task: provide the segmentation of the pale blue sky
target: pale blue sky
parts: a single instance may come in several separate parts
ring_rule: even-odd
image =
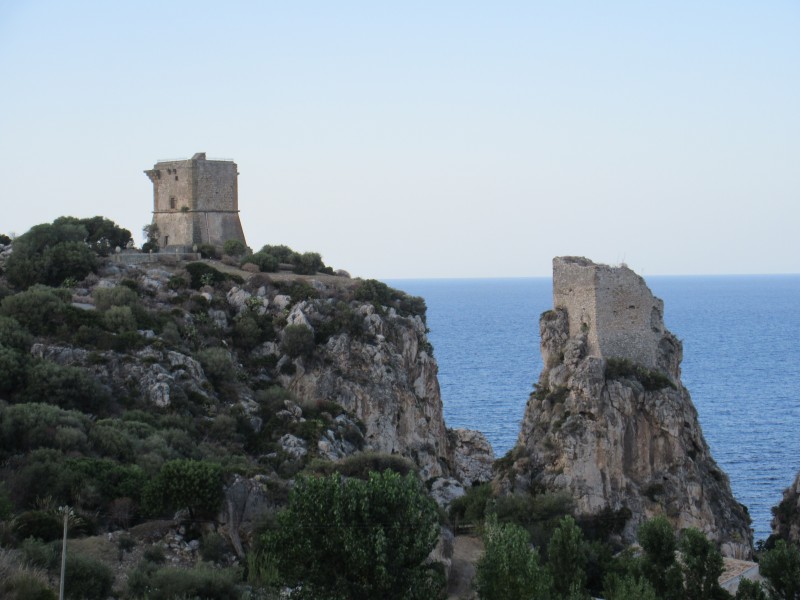
[[[0,175],[3,180],[0,231],[20,233],[63,214],[108,216],[140,236],[152,208],[152,185],[142,172],[160,158],[187,157],[199,151],[238,162],[240,214],[250,246],[278,243],[321,252],[327,263],[364,277],[548,276],[553,255],[575,254],[610,263],[624,261],[642,274],[773,273],[800,271],[800,2],[713,2],[147,2],[0,2]]]

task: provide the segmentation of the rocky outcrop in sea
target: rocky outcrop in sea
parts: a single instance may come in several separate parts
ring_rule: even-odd
[[[624,524],[619,531],[622,541],[633,541],[639,524],[655,515],[666,515],[677,530],[694,526],[720,545],[725,555],[747,558],[752,552],[752,533],[746,508],[734,499],[727,476],[717,465],[702,434],[696,410],[680,378],[681,342],[663,326],[663,303],[652,295],[642,278],[626,267],[612,267],[596,264],[582,257],[554,258],[554,307],[540,318],[541,346],[544,368],[528,402],[517,444],[497,474],[496,483],[506,491],[566,491],[574,498],[577,515],[614,519]]]

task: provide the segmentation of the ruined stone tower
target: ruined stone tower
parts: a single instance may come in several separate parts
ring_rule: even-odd
[[[653,295],[642,278],[626,266],[614,267],[594,263],[584,257],[558,257],[553,260],[553,285],[554,307],[566,310],[569,315],[569,337],[575,337],[584,332],[587,339],[586,355],[601,358],[618,358],[625,359],[652,369],[658,367],[659,345],[665,331],[663,320],[663,301]]]
[[[144,171],[153,183],[154,195],[153,224],[159,227],[159,247],[188,251],[196,244],[211,244],[220,248],[227,240],[236,239],[246,244],[238,213],[237,165],[233,161],[223,160],[207,160],[205,153],[197,153],[191,159],[162,161],[155,164],[154,169]]]

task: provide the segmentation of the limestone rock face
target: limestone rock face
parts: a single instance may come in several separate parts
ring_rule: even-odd
[[[556,308],[543,314],[540,321],[541,347],[544,365],[537,387],[528,402],[511,466],[498,476],[498,483],[507,490],[566,490],[575,498],[577,512],[585,516],[613,513],[629,516],[621,534],[626,541],[633,541],[639,524],[655,515],[665,514],[677,529],[696,527],[721,544],[724,554],[745,558],[752,553],[752,534],[746,509],[733,498],[727,475],[717,466],[703,437],[695,407],[680,380],[681,342],[663,326],[661,301],[653,297],[643,280],[626,267],[612,268],[583,259],[554,259],[554,293]],[[613,331],[604,331],[603,326],[618,325]]]
[[[784,490],[782,500],[777,507],[773,508],[773,518],[771,523],[773,535],[796,544],[800,543],[800,473],[798,473],[792,485]]]
[[[409,317],[400,316],[392,309],[381,315],[372,305],[364,304],[356,308],[363,329],[358,336],[344,332],[331,336],[325,344],[316,347],[313,357],[302,356],[294,359],[294,373],[282,376],[282,384],[305,402],[331,400],[341,405],[364,423],[366,429],[364,439],[365,449],[402,455],[411,458],[419,467],[424,480],[449,474],[449,451],[437,376],[438,368],[435,360],[428,352],[425,324],[419,316]],[[313,326],[320,321],[314,302],[296,304],[292,312],[294,323],[304,321]]]
[[[493,472],[494,454],[491,446],[483,433],[477,431],[457,428],[448,430],[454,456],[453,460],[454,474],[465,486],[486,482],[491,480]]]

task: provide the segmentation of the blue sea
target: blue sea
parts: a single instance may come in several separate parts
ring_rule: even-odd
[[[682,381],[691,393],[707,441],[717,462],[729,475],[735,497],[749,508],[756,539],[765,539],[770,533],[771,507],[778,503],[800,468],[800,275],[776,276],[650,277],[646,280],[652,291],[665,301],[665,323],[683,342]],[[439,366],[439,376],[447,425],[480,430],[486,435],[499,458],[514,445],[527,398],[542,368],[538,329],[538,315],[552,307],[551,278],[487,279],[392,280],[387,283],[414,295],[423,296],[427,302],[429,335]]]

